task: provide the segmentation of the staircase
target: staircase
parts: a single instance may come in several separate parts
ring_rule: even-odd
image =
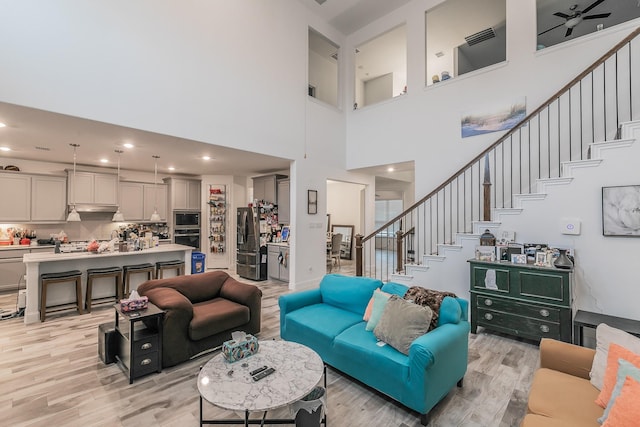
[[[607,184],[607,176],[615,176],[617,168],[638,168],[628,161],[640,159],[639,144],[633,142],[640,136],[640,115],[640,46],[639,27],[513,128],[437,188],[387,224],[369,235],[356,241],[357,274],[409,284],[449,290],[465,296],[468,289],[468,259],[473,258],[481,234],[488,229],[497,237],[502,230],[515,231],[517,242],[557,243],[572,247],[578,237],[559,234],[559,216],[585,218],[600,210],[599,206],[584,207],[580,213],[572,211],[570,203],[562,212],[557,208],[576,195],[586,194]],[[395,236],[396,243],[380,249],[380,236]],[[614,185],[635,184],[640,182],[621,182]],[[589,175],[600,177],[597,183]],[[594,226],[595,220],[589,220],[589,227]],[[410,264],[406,260],[416,257]]]

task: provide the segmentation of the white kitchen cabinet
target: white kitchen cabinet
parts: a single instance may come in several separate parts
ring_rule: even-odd
[[[290,179],[282,179],[277,181],[277,194],[278,216],[278,224],[288,225],[290,222]]]
[[[267,267],[268,277],[285,282],[289,282],[289,247],[285,245],[269,244],[267,246],[268,251],[267,254]]]
[[[120,210],[124,217],[125,221],[133,221],[142,220],[144,217],[144,192],[143,194],[144,184],[139,182],[120,182]]]
[[[123,214],[126,221],[149,221],[156,204],[156,188],[155,184],[136,182],[120,182],[120,209]],[[157,206],[159,214],[163,222],[167,220],[167,186],[164,184],[157,184]]]
[[[0,209],[0,222],[10,222],[29,221],[31,212],[31,176],[12,172],[0,174],[0,193],[3,199]]]
[[[31,215],[30,220],[33,222],[64,222],[66,217],[67,197],[67,179],[63,177],[35,175],[31,177]]]
[[[287,175],[272,174],[274,175],[268,175],[256,177],[253,178],[253,199],[262,200],[269,203],[278,203],[277,184],[278,180],[287,179]]]
[[[145,220],[149,220],[155,209],[157,207],[160,217],[162,221],[167,221],[168,212],[167,205],[167,185],[158,183],[156,187],[154,184],[144,184],[143,192],[144,196],[144,216]],[[157,202],[155,201],[157,196]]]
[[[75,177],[73,171],[68,171],[68,186],[69,204],[74,205],[94,204],[99,205],[111,205],[116,206],[118,203],[118,180],[117,175],[111,174],[104,174],[89,172],[76,172]]]
[[[164,180],[169,186],[169,190],[172,210],[201,210],[201,183],[199,180],[168,178]]]

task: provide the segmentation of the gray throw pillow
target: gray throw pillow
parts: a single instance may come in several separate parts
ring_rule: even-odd
[[[428,306],[421,306],[409,301],[403,299],[393,294],[389,299],[379,321],[374,330],[374,335],[380,340],[390,345],[404,354],[408,355],[411,343],[417,338],[428,332],[433,312]]]

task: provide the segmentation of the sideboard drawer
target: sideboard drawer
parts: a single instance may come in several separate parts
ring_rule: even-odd
[[[490,296],[480,295],[476,295],[476,300],[478,308],[485,308],[494,311],[498,311],[542,320],[550,322],[560,322],[560,309],[546,306],[541,306],[530,304],[515,302],[512,300],[506,300]]]
[[[542,338],[551,338],[561,340],[560,328],[560,324],[539,319],[522,316],[515,314],[495,311],[482,308],[478,308],[478,325],[520,336],[523,336],[537,339]]]

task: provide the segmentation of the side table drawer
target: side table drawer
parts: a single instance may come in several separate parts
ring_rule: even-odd
[[[522,335],[537,338],[552,338],[560,340],[560,324],[539,319],[531,318],[509,313],[500,312],[479,307],[477,324],[482,326],[520,336]]]
[[[150,373],[159,370],[159,355],[158,351],[154,351],[143,355],[136,356],[133,361],[131,368],[133,373],[133,377],[136,378]]]
[[[560,322],[560,310],[556,308],[544,307],[536,305],[521,303],[483,295],[476,295],[477,308],[486,308],[492,311],[496,311],[543,320],[549,322]]]
[[[143,355],[147,353],[159,351],[159,341],[158,334],[155,334],[146,336],[142,339],[137,340],[133,343],[134,347],[134,355]]]

